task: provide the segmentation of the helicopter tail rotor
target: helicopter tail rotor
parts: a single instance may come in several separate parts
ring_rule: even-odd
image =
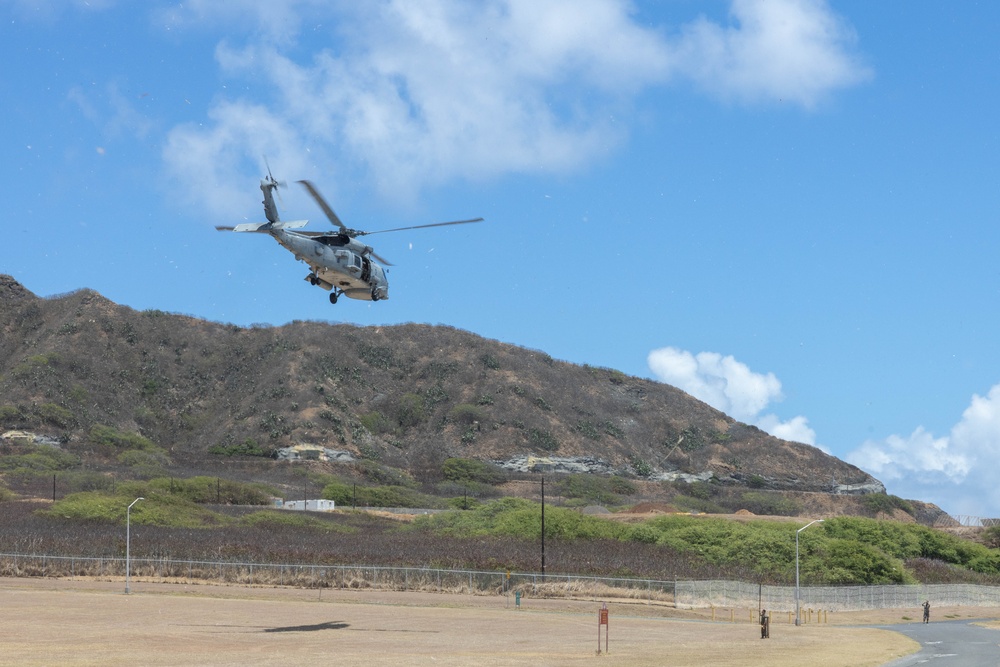
[[[266,182],[271,186],[277,188],[287,188],[287,181],[279,181],[274,178],[271,171],[268,160],[266,155],[264,155],[263,158],[265,162],[265,166],[267,170],[267,177]],[[279,194],[279,200],[280,198],[280,192]]]

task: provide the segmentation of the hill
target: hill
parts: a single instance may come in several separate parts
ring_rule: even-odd
[[[301,321],[281,326],[240,327],[157,311],[134,311],[87,289],[43,300],[9,276],[0,275],[0,432],[21,431],[77,456],[85,467],[136,477],[164,471],[177,475],[245,471],[252,475],[290,465],[278,459],[375,460],[429,482],[440,479],[443,462],[451,456],[488,461],[517,472],[555,470],[599,472],[649,480],[692,482],[711,479],[719,484],[802,493],[853,494],[885,492],[882,484],[863,471],[812,446],[784,441],[733,419],[676,388],[609,369],[569,364],[543,353],[491,340],[449,327],[409,324],[379,328]]]

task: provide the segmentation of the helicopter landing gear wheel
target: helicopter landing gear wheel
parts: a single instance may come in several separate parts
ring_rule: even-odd
[[[329,294],[329,299],[331,304],[336,304],[338,300],[338,296],[337,292],[331,292],[330,296]]]
[[[371,291],[371,295],[373,303],[374,302],[380,300],[380,296],[377,287],[373,287]]]
[[[309,273],[306,279],[310,284],[311,285],[316,286],[318,283],[318,279],[315,273]]]

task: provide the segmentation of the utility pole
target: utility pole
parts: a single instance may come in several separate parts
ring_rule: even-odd
[[[795,564],[796,568],[795,593],[795,626],[801,626],[800,615],[800,599],[799,576],[799,533],[812,525],[825,521],[822,518],[811,522],[796,531],[796,560]]]
[[[544,477],[543,475],[541,481],[541,573],[544,580],[545,570],[545,500]]]

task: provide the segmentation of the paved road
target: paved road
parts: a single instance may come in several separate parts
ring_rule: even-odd
[[[921,665],[932,667],[1000,667],[1000,631],[989,629],[973,625],[969,620],[958,621],[934,622],[928,624],[918,623],[884,626],[877,627],[898,632],[907,636],[920,643],[922,647],[920,652],[894,661],[882,667],[911,667]]]

